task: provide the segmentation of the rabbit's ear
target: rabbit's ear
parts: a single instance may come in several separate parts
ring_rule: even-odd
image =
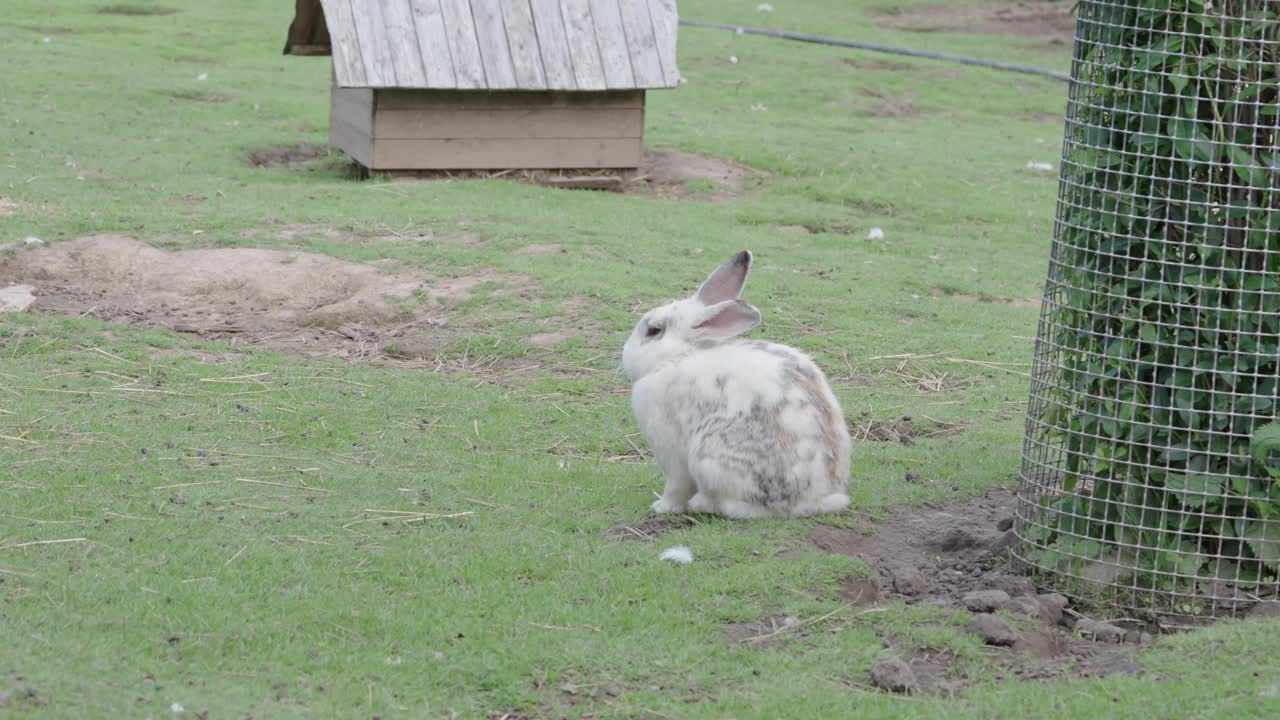
[[[703,337],[718,339],[727,339],[748,331],[761,321],[761,314],[755,307],[743,301],[734,299],[714,305],[707,310],[703,317],[693,328],[696,333]]]
[[[743,290],[751,266],[752,254],[747,250],[742,250],[710,274],[700,287],[694,296],[699,301],[706,306],[737,299]]]

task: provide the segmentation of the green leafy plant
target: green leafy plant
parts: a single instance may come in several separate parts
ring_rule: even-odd
[[[1068,137],[1057,238],[1050,275],[1051,299],[1040,339],[1055,350],[1038,405],[1039,444],[1063,448],[1061,495],[1044,499],[1046,524],[1031,539],[1039,548],[1039,564],[1059,569],[1063,560],[1102,560],[1136,570],[1142,588],[1186,588],[1187,580],[1224,578],[1247,583],[1275,581],[1280,561],[1280,425],[1269,424],[1280,404],[1280,131],[1280,28],[1275,3],[1252,0],[1118,0],[1079,3],[1081,38],[1075,49],[1080,78],[1068,114]]]

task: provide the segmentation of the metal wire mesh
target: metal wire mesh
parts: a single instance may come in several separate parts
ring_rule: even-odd
[[[1262,0],[1080,0],[1052,251],[1036,344],[1015,531],[1022,541],[1013,554],[1048,584],[1069,595],[1094,599],[1175,627],[1239,612],[1280,595],[1280,447],[1280,424],[1272,425],[1280,409],[1280,103],[1280,3]]]

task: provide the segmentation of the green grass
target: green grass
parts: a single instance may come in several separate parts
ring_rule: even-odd
[[[1054,174],[1025,171],[1027,160],[1056,162],[1061,127],[1022,114],[1062,112],[1066,87],[1055,81],[897,58],[904,68],[857,67],[865,53],[684,28],[679,57],[689,84],[649,96],[647,143],[722,156],[769,173],[745,197],[725,203],[558,191],[502,181],[434,183],[351,182],[332,159],[299,171],[253,169],[242,160],[251,148],[326,140],[328,62],[279,56],[292,3],[166,1],[167,14],[102,14],[88,2],[14,0],[0,27],[6,91],[0,95],[0,195],[19,209],[0,218],[0,239],[35,235],[52,242],[99,232],[127,233],[163,247],[232,246],[293,247],[361,262],[390,257],[407,269],[455,275],[482,268],[527,276],[541,305],[482,291],[451,315],[467,334],[453,351],[508,353],[589,368],[578,377],[538,370],[501,383],[481,374],[382,369],[231,348],[154,330],[76,319],[0,316],[0,687],[34,687],[38,696],[0,699],[0,717],[165,717],[173,703],[217,717],[499,717],[503,714],[646,717],[1263,717],[1280,711],[1272,660],[1280,647],[1275,628],[1230,623],[1166,640],[1140,656],[1147,676],[1056,683],[998,682],[958,615],[897,605],[873,614],[837,613],[825,632],[759,649],[728,647],[722,625],[785,613],[811,619],[841,608],[834,581],[867,571],[858,561],[805,549],[813,521],[700,521],[649,544],[605,540],[609,526],[642,518],[661,480],[651,463],[617,462],[635,429],[616,360],[637,311],[688,290],[729,252],[749,246],[759,258],[747,294],[765,313],[764,335],[808,350],[836,377],[847,415],[889,420],[905,414],[964,424],[963,432],[906,446],[858,443],[854,464],[855,509],[875,516],[890,505],[963,498],[1016,477],[1035,308],[979,300],[1036,298],[1043,278],[1056,190]],[[754,4],[687,0],[685,17],[756,24],[1066,68],[1068,50],[1030,51],[1008,37],[890,32],[872,22],[880,2],[777,3],[773,16],[754,13]],[[959,699],[890,697],[859,689],[887,634],[953,649],[978,682]],[[593,330],[541,355],[526,342],[570,311]],[[868,91],[912,100],[918,114],[878,118],[843,107]],[[356,243],[390,230],[479,237],[481,243]],[[688,568],[658,562],[660,548],[688,543],[698,559]],[[369,523],[371,509],[459,516]],[[920,355],[902,373],[941,382],[936,393],[890,372],[905,354]],[[571,255],[512,255],[529,243],[560,243]],[[274,229],[313,223],[338,230],[277,239]],[[884,241],[863,240],[871,226],[885,228]]]

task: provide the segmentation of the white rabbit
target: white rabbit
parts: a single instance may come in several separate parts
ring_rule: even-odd
[[[761,321],[759,310],[740,299],[753,256],[744,249],[714,271],[693,296],[658,307],[644,315],[625,344],[622,358],[623,370],[633,382],[632,409],[665,478],[664,493],[651,507],[657,513],[714,513],[736,518],[800,516],[845,510],[849,503],[850,441],[843,414],[821,370],[802,352],[780,344],[735,338]]]

